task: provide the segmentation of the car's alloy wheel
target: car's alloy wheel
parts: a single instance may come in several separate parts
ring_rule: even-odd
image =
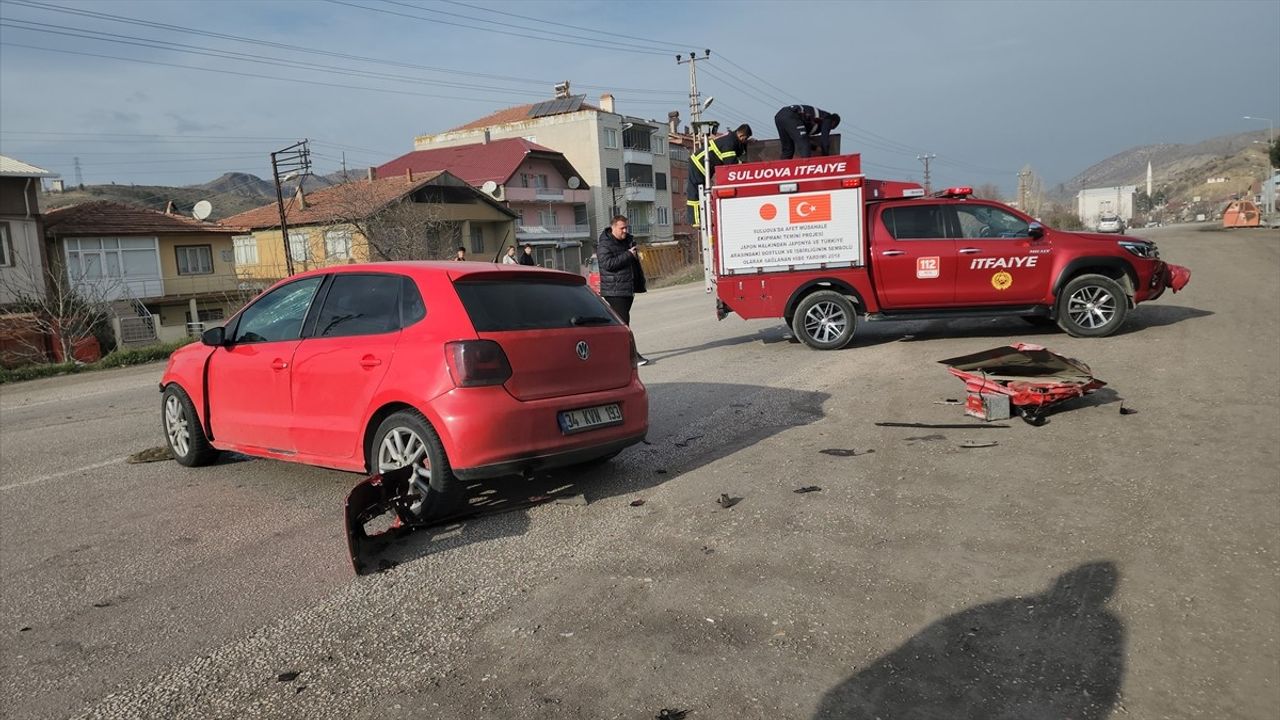
[[[416,518],[437,514],[453,507],[461,494],[438,435],[422,415],[414,411],[398,411],[387,417],[378,427],[371,450],[371,470],[381,473],[406,467],[413,467],[408,490],[412,500],[408,509]]]
[[[175,383],[165,388],[162,401],[162,424],[168,446],[178,464],[191,467],[210,464],[216,460],[220,454],[209,442],[190,398],[182,388]]]
[[[1071,335],[1079,337],[1100,337],[1112,334],[1124,323],[1129,307],[1129,300],[1124,288],[1116,281],[1106,276],[1089,274],[1077,277],[1067,283],[1060,297],[1057,314],[1060,326]]]
[[[855,313],[853,305],[847,297],[835,291],[823,290],[812,293],[801,300],[797,308],[791,323],[793,332],[799,340],[813,348],[825,350],[843,347],[852,339],[855,320]]]

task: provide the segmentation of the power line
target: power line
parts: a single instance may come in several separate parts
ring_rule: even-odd
[[[329,3],[384,14],[451,26],[471,30],[517,37],[528,40],[534,40],[586,47],[594,49],[643,54],[665,55],[669,53],[654,50],[632,49],[624,47],[578,41],[533,36],[526,32],[520,33],[488,28],[480,28],[469,25],[431,18],[382,8],[370,7],[347,2],[343,0],[325,0]]]
[[[494,103],[494,99],[464,97],[416,92],[392,88],[382,88],[315,81],[298,78],[290,78],[231,70],[210,68],[134,58],[29,45],[4,41],[0,41],[0,46],[15,47],[62,54],[118,60],[128,62],[244,77],[350,90],[355,90],[396,94],[402,96],[406,95],[438,99],[446,99],[470,102]]]
[[[495,14],[518,18],[544,24],[572,29],[595,34],[610,35],[617,33],[617,29],[603,29],[578,26],[499,10],[491,8],[485,8],[454,0],[441,0],[444,2],[478,11],[491,12]],[[665,45],[678,50],[686,50],[690,47],[698,45],[697,43],[676,43],[631,35],[630,37],[660,45]]]
[[[303,53],[368,63],[461,76],[473,77],[529,84],[550,85],[553,81],[422,65],[383,58],[369,57],[223,33],[214,32],[125,16],[67,7],[28,0],[6,0],[7,4],[130,25],[146,27],[184,34],[195,35]],[[646,88],[626,88],[584,84],[579,87],[645,94],[658,94],[681,95],[680,92]]]

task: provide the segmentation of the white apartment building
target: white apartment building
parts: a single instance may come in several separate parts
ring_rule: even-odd
[[[632,233],[639,242],[655,242],[673,239],[673,222],[670,160],[666,123],[616,113],[613,95],[603,94],[598,106],[587,103],[585,95],[569,95],[567,85],[558,86],[556,99],[503,109],[449,131],[415,137],[414,150],[420,150],[519,137],[563,153],[593,189],[587,215],[592,230],[591,246],[615,213],[628,216]]]

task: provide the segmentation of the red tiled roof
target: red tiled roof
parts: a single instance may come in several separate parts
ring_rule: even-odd
[[[511,138],[479,143],[415,151],[402,156],[376,168],[377,177],[387,178],[404,174],[410,168],[416,173],[434,170],[445,170],[474,186],[479,186],[489,180],[502,185],[512,176],[530,152],[537,152],[561,155],[558,151],[536,144],[522,138]]]
[[[406,176],[390,177],[372,181],[357,181],[304,192],[305,207],[300,207],[295,196],[287,197],[285,201],[288,223],[292,226],[324,224],[351,217],[366,217],[395,201],[437,180],[445,172],[437,171],[423,174],[415,174],[411,183]],[[225,219],[222,223],[229,226],[251,229],[278,227],[280,223],[279,211],[276,203],[271,203]]]
[[[451,132],[481,128],[529,120],[528,112],[539,103],[531,103],[500,110],[478,119],[452,129],[446,132]],[[577,111],[586,110],[600,111],[599,107],[583,102]]]
[[[164,233],[188,233],[195,232],[232,233],[236,230],[223,224],[204,222],[181,215],[171,215],[157,211],[109,201],[93,201],[48,211],[44,216],[44,226],[49,234],[56,237],[83,235],[148,235]]]

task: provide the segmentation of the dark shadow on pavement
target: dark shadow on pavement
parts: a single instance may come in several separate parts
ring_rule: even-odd
[[[524,509],[547,502],[585,505],[614,496],[641,492],[704,466],[783,431],[821,419],[828,394],[782,388],[723,383],[658,383],[648,385],[650,407],[662,409],[651,413],[647,443],[632,446],[610,461],[538,473],[531,477],[512,476],[467,484],[459,504],[464,508],[459,515],[401,537],[379,552],[361,557],[372,566],[404,563],[457,545],[522,534],[529,526]],[[572,507],[583,512],[593,512],[587,507]]]
[[[720,347],[729,347],[758,342],[768,345],[783,342],[795,342],[790,333],[784,326],[780,326],[761,329],[748,334],[711,341],[700,345],[665,350],[645,351],[645,356],[651,360],[662,360],[703,351]]]
[[[1115,335],[1121,335],[1139,331],[1148,328],[1172,325],[1186,320],[1215,315],[1212,311],[1189,307],[1161,304],[1157,301],[1153,303],[1139,305],[1130,315],[1127,321]]]
[[[812,720],[931,720],[938,717],[953,720],[1099,720],[1108,716],[1117,704],[1124,673],[1125,633],[1122,621],[1105,606],[1118,587],[1118,570],[1112,562],[1086,564],[1060,576],[1046,593],[988,603],[941,619],[824,695]]]

